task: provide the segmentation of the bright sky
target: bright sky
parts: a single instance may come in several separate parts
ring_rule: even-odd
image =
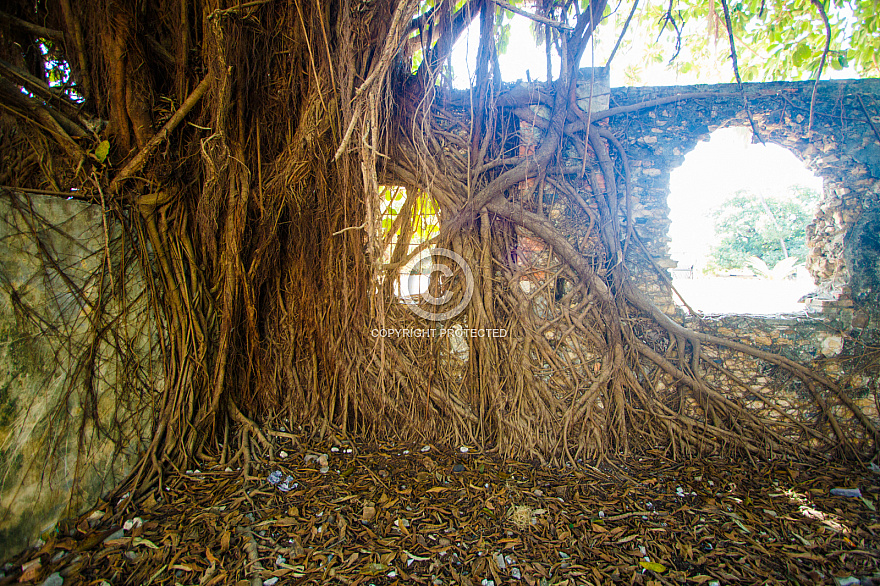
[[[546,81],[546,55],[544,46],[536,46],[530,19],[515,14],[512,19],[504,21],[511,25],[510,40],[506,53],[498,56],[504,82],[512,82],[520,80]],[[642,41],[636,41],[635,47],[628,49],[621,47],[616,56],[611,69],[611,87],[618,87],[626,85],[625,70],[632,65],[643,67],[640,79],[642,85],[668,85],[700,83],[719,83],[727,80],[720,71],[715,79],[707,79],[704,71],[701,79],[694,74],[683,75],[667,70],[664,63],[648,63],[640,52],[643,45]],[[453,87],[460,89],[468,88],[474,75],[479,39],[479,21],[475,20],[455,45],[452,56],[454,74]],[[613,35],[618,33],[613,26],[600,27],[600,36],[584,51],[581,67],[604,66],[617,38]],[[559,76],[559,59],[554,50],[552,57],[554,78]],[[680,59],[687,59],[687,51],[683,50]]]
[[[536,46],[535,40],[530,28],[530,20],[519,15],[515,15],[510,21],[511,29],[510,41],[506,53],[499,55],[499,63],[504,81],[527,80],[527,69],[533,81],[546,80],[546,55],[543,49]],[[474,77],[479,40],[479,21],[476,19],[459,39],[453,49],[452,60],[454,74],[453,87],[461,89],[469,88]],[[559,59],[554,53],[553,57],[554,69],[554,76],[558,75]],[[584,65],[589,66],[588,59]]]
[[[678,73],[668,68],[667,63],[673,52],[672,38],[668,33],[660,38],[662,58],[659,63],[645,57],[647,44],[658,39],[638,36],[647,34],[631,27],[623,44],[614,59],[611,69],[611,87],[627,86],[626,70],[632,68],[640,70],[638,85],[684,85],[702,83],[724,83],[733,80],[729,65],[725,71],[693,71],[687,74]],[[546,80],[546,55],[543,45],[537,48],[530,27],[531,21],[524,16],[508,14],[503,22],[511,24],[510,40],[506,53],[498,56],[503,80],[508,83],[527,79],[527,69],[532,80]],[[454,48],[452,59],[454,74],[453,87],[461,89],[469,87],[469,78],[473,78],[479,41],[479,23],[477,18],[458,41]],[[581,63],[581,67],[604,66],[620,32],[611,19],[599,27],[598,37],[585,52]],[[840,79],[856,77],[851,67],[837,72],[828,66],[822,74],[823,79]],[[710,46],[716,55],[725,55],[730,51],[723,36],[717,43]],[[694,59],[687,46],[683,46],[677,61],[683,63]],[[640,10],[645,10],[648,5],[666,4],[666,0],[643,0]],[[553,54],[554,78],[559,74],[559,59]],[[686,23],[686,26],[697,26],[701,23]],[[627,6],[621,4],[621,10],[628,10]],[[524,6],[525,10],[534,10],[528,6]]]

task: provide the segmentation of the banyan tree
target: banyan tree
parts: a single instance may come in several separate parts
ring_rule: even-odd
[[[102,210],[96,217],[109,237],[97,280],[98,302],[89,306],[91,337],[68,387],[87,407],[76,424],[85,432],[111,435],[132,421],[98,422],[96,347],[112,347],[129,367],[116,372],[113,401],[138,407],[139,458],[121,492],[152,487],[171,469],[184,470],[207,456],[237,467],[272,449],[265,428],[302,426],[319,435],[332,428],[353,436],[450,445],[478,445],[491,452],[559,465],[657,448],[676,458],[725,451],[755,456],[862,452],[875,446],[878,430],[841,385],[807,366],[741,342],[691,330],[659,309],[639,288],[628,260],[644,253],[632,210],[631,160],[607,120],[624,113],[658,106],[655,101],[592,112],[578,92],[592,75],[579,73],[584,55],[610,8],[605,0],[511,6],[533,18],[548,50],[559,53],[559,73],[547,82],[510,84],[500,78],[498,19],[507,2],[390,0],[161,0],[153,3],[130,0],[9,0],[0,19],[0,183],[3,196],[25,211],[33,193],[88,202]],[[480,29],[472,88],[453,92],[446,82],[451,47],[468,26]],[[114,334],[122,320],[148,325],[161,375],[147,380],[137,373],[149,361]],[[402,302],[399,276],[419,255],[447,268],[433,272],[425,295]],[[758,400],[749,384],[709,357],[721,353],[749,357],[771,376]],[[524,241],[540,242],[548,254],[535,288],[520,287],[525,271],[517,255]],[[576,241],[548,216],[550,190],[587,225],[587,237]],[[774,385],[795,385],[812,409],[800,413],[774,408]],[[130,275],[137,275],[149,310],[126,314]],[[381,335],[392,331],[491,331],[499,335]],[[467,293],[471,298],[457,315],[442,315]]]

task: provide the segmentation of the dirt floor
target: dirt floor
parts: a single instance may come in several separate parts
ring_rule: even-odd
[[[63,526],[39,549],[31,549],[6,565],[1,583],[181,585],[236,584],[458,584],[474,586],[509,584],[860,584],[868,584],[880,569],[880,475],[862,466],[833,463],[812,466],[783,462],[755,463],[714,458],[675,464],[657,453],[630,462],[561,470],[524,462],[504,461],[464,446],[452,454],[430,446],[356,447],[345,442],[311,446],[284,432],[275,432],[276,456],[247,475],[218,466],[178,476],[121,514],[108,503]],[[833,496],[834,488],[860,488],[862,497]]]

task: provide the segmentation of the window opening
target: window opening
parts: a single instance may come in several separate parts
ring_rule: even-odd
[[[431,265],[431,257],[427,253],[431,243],[439,233],[440,228],[438,211],[432,197],[422,190],[409,190],[401,186],[380,186],[381,223],[383,251],[383,264],[402,267],[408,266],[415,259],[413,275],[401,274],[394,285],[394,294],[401,299],[413,298],[426,292],[430,283],[429,269]]]
[[[802,312],[806,307],[798,300],[815,289],[815,285],[805,266],[806,254],[805,229],[815,216],[815,209],[821,198],[822,181],[810,172],[794,154],[780,146],[750,144],[750,129],[739,127],[718,130],[686,156],[683,165],[671,173],[669,200],[671,256],[678,266],[672,272],[675,287],[695,310],[708,313],[749,314],[765,315]]]

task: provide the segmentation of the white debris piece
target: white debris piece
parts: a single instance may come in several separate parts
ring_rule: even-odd
[[[505,560],[503,556],[499,553],[494,553],[493,557],[496,564],[499,569],[502,570],[506,569],[507,565]]]

